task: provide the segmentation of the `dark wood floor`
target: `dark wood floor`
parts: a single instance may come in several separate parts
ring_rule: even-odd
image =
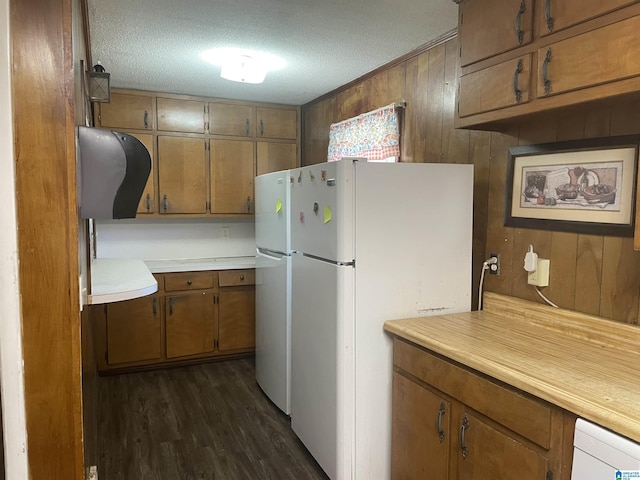
[[[288,419],[266,397],[255,382],[253,357],[186,367],[105,377],[100,377],[100,457],[99,476],[101,480],[180,480],[287,479],[297,480],[328,479],[290,428]]]

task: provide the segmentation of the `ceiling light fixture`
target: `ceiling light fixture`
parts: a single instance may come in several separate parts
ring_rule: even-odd
[[[221,67],[221,77],[228,80],[246,83],[258,84],[263,82],[268,72],[280,69],[286,66],[286,62],[279,57],[267,53],[236,49],[225,48],[209,50],[202,54],[202,58],[208,62]]]

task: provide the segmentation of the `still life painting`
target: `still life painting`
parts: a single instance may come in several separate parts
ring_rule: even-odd
[[[636,175],[638,151],[638,138],[627,136],[510,148],[509,155],[507,193],[507,208],[505,214],[505,225],[522,227],[617,235],[632,235],[634,215]]]

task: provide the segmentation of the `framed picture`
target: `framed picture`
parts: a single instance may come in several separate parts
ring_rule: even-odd
[[[505,217],[505,226],[565,231],[602,235],[633,236],[635,208],[636,181],[640,135],[631,135],[509,148]]]

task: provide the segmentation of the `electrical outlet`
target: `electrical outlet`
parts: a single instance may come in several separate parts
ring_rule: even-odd
[[[537,258],[537,267],[535,271],[528,273],[528,284],[540,287],[545,287],[549,285],[549,281],[550,259],[543,259]]]
[[[489,273],[493,275],[500,275],[500,258],[499,254],[493,253],[490,254],[490,259],[496,258],[496,263],[489,264]]]
[[[221,228],[222,238],[225,239],[229,239],[230,237],[230,227],[226,226],[222,227]]]

